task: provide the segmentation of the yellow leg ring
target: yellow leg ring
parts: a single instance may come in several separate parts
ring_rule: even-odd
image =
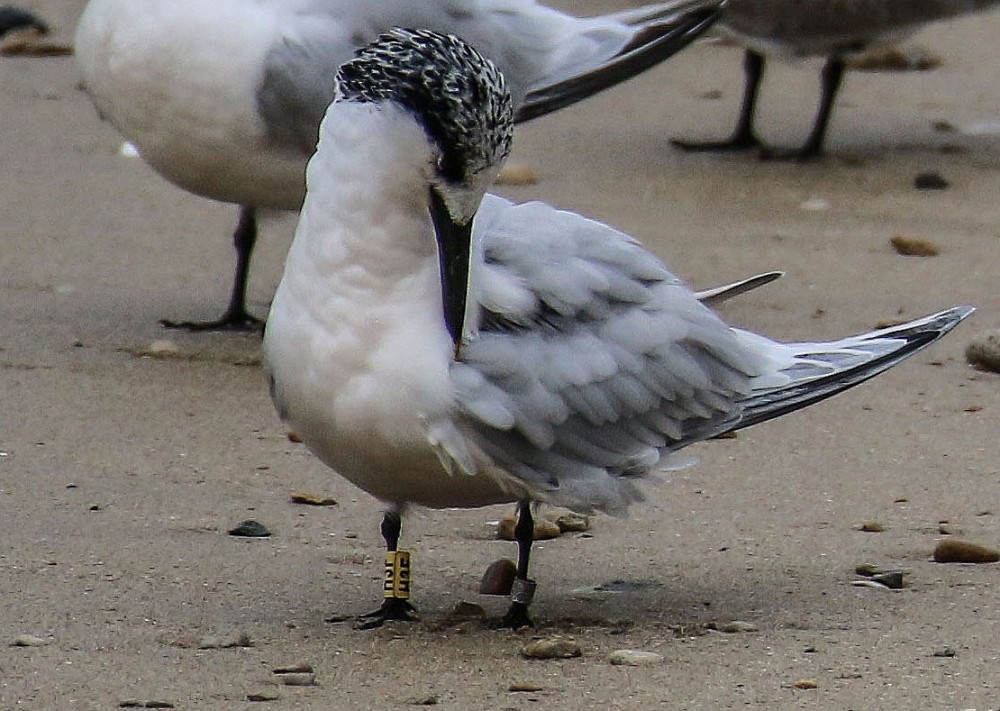
[[[387,551],[385,559],[384,582],[384,598],[406,599],[410,598],[410,582],[411,578],[410,553],[405,551]]]

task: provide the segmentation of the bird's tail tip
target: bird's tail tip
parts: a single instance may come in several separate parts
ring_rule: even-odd
[[[923,317],[832,342],[787,344],[793,355],[794,364],[783,371],[788,377],[787,382],[762,389],[749,395],[743,402],[743,414],[738,429],[765,421],[815,403],[842,392],[879,374],[900,363],[945,336],[975,311],[973,306],[954,307]]]

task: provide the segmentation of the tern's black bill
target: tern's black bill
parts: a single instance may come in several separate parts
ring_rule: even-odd
[[[437,189],[431,186],[429,210],[436,234],[439,250],[440,270],[444,318],[447,329],[457,352],[462,340],[468,290],[471,244],[472,221],[461,223],[454,220]]]

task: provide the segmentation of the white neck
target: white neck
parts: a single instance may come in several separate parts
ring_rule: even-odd
[[[393,106],[345,103],[332,106],[322,127],[319,149],[309,164],[307,175],[308,190],[296,235],[287,257],[286,270],[271,309],[298,313],[330,338],[325,356],[338,363],[344,377],[371,369],[375,358],[409,372],[409,361],[444,377],[454,349],[444,321],[439,264],[433,226],[428,210],[428,176],[432,159],[431,144],[416,120]]]
[[[300,224],[289,259],[308,260],[311,278],[325,279],[335,291],[343,287],[364,287],[357,279],[401,279],[423,270],[436,256],[433,227],[427,211],[427,184],[430,167],[430,144],[420,126],[402,110],[392,105],[343,103],[332,106],[321,128],[319,149],[310,162],[307,171],[308,196],[301,213]]]

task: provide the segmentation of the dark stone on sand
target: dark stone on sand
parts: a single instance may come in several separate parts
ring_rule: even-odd
[[[240,537],[267,537],[271,536],[271,532],[262,524],[255,520],[249,519],[241,522],[236,526],[228,531],[228,535]]]
[[[934,172],[925,172],[917,175],[914,180],[914,187],[918,190],[943,190],[950,187],[950,183],[938,173]]]
[[[510,594],[516,574],[516,564],[509,559],[499,559],[489,565],[482,577],[479,587],[479,593],[487,595],[500,595],[505,596]]]

